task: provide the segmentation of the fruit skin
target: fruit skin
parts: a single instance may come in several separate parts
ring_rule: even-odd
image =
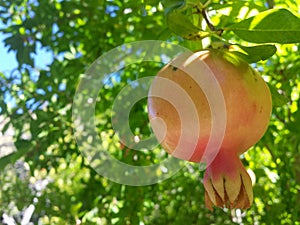
[[[267,129],[272,107],[271,95],[267,85],[258,73],[244,61],[226,49],[212,49],[198,52],[191,55],[185,54],[179,56],[159,71],[150,88],[148,100],[148,110],[150,122],[154,133],[165,150],[177,158],[194,162],[205,162],[207,167],[203,182],[206,190],[206,206],[211,209],[213,205],[221,207],[236,208],[236,207],[244,209],[250,207],[253,199],[252,192],[251,179],[240,161],[238,156],[244,152],[261,138]],[[216,90],[216,83],[220,86],[223,97],[225,111],[212,110],[219,101],[211,101],[207,96],[215,96]],[[224,118],[225,128],[212,131],[215,118]],[[199,77],[212,77],[215,81],[199,86]],[[164,95],[176,95],[176,106],[164,99]],[[184,95],[179,95],[170,83],[174,83],[184,91]],[[192,65],[200,62],[204,66],[196,67]],[[192,104],[183,104],[188,100],[187,95],[191,100]],[[196,121],[194,116],[185,112],[196,112]],[[214,144],[207,149],[209,141]],[[170,82],[161,82],[165,79]],[[154,96],[163,96],[160,99]],[[194,131],[199,131],[196,136]],[[191,132],[187,131],[186,126]]]

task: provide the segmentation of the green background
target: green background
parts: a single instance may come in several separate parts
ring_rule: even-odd
[[[125,43],[142,40],[164,40],[194,49],[200,42],[187,41],[173,33],[166,21],[163,4],[156,0],[123,1],[83,0],[44,1],[18,0],[16,1],[0,1],[0,13],[3,26],[0,31],[8,36],[4,41],[6,48],[15,53],[18,63],[18,67],[0,74],[0,99],[1,119],[8,118],[2,124],[2,134],[12,127],[15,132],[13,139],[16,148],[15,152],[0,158],[0,214],[16,215],[34,201],[35,209],[32,220],[36,224],[75,224],[80,222],[84,224],[129,224],[133,225],[154,224],[160,225],[175,224],[300,224],[300,113],[299,109],[300,65],[299,43],[275,44],[277,51],[274,55],[266,60],[252,64],[268,82],[273,93],[274,107],[269,127],[265,135],[260,141],[241,157],[244,165],[255,173],[254,196],[253,206],[248,211],[221,209],[217,208],[212,212],[206,209],[204,204],[203,171],[198,164],[189,163],[169,179],[153,185],[136,187],[121,185],[97,174],[89,165],[78,150],[73,134],[72,111],[73,98],[81,74],[100,56],[113,48]],[[127,84],[134,79],[156,74],[163,64],[144,62],[131,65],[120,72],[117,79],[112,78],[111,83],[101,90],[96,106],[97,132],[107,134],[106,143],[109,153],[119,160],[134,165],[147,165],[161,160],[156,153],[161,151],[140,152],[134,151],[122,146],[113,131],[110,119],[111,107],[116,95]],[[272,7],[287,9],[295,15],[299,12],[300,1],[213,1],[208,8],[214,25],[221,28],[226,27]],[[151,135],[146,108],[146,99],[142,99],[131,111],[130,124],[133,133],[142,139]],[[37,46],[42,46],[50,52],[53,58],[47,68],[39,69],[34,56]],[[229,29],[224,31],[223,38],[233,43],[249,46],[249,42],[243,40]],[[41,191],[31,187],[38,181],[49,181]],[[25,174],[19,175],[15,161],[21,162]],[[289,37],[299,33],[297,26]],[[288,31],[280,30],[281,35]],[[15,103],[9,105],[8,100]]]

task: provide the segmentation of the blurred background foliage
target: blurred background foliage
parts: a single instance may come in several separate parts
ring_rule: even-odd
[[[71,118],[73,98],[81,74],[100,56],[113,48],[125,43],[142,40],[164,40],[190,47],[190,42],[171,33],[166,24],[163,6],[160,0],[119,1],[91,0],[9,0],[0,2],[1,27],[0,32],[6,35],[4,51],[13,51],[19,64],[17,68],[0,72],[0,93],[1,133],[6,134],[9,130],[13,130],[14,152],[0,154],[0,213],[13,217],[18,225],[24,218],[24,211],[30,204],[35,207],[31,220],[33,224],[125,224],[138,225],[155,224],[159,225],[174,224],[300,224],[300,113],[299,108],[300,72],[300,63],[299,44],[276,45],[277,53],[267,60],[253,64],[262,74],[277,95],[269,128],[261,141],[242,156],[244,165],[255,174],[254,201],[253,207],[246,211],[222,209],[216,209],[212,212],[204,207],[204,189],[202,185],[203,172],[197,164],[188,164],[174,176],[163,182],[147,186],[134,187],[117,184],[97,174],[89,165],[78,150],[73,134],[73,127]],[[219,28],[271,8],[286,8],[295,14],[299,14],[300,0],[214,1],[207,7],[213,23]],[[112,133],[110,108],[120,89],[131,81],[144,76],[155,75],[162,65],[155,63],[139,63],[126,68],[119,73],[119,79],[102,89],[96,107],[97,128],[99,132]],[[115,141],[108,149],[114,157],[129,164],[144,165],[157,162],[157,151],[141,152],[131,150],[123,146],[115,135],[106,139]],[[142,100],[133,108],[130,119],[130,125],[133,133],[141,139],[148,137],[151,133],[147,118],[146,101]],[[51,53],[51,63],[41,70],[36,62],[38,46]],[[230,32],[225,32],[224,37],[228,40],[241,44],[248,45]],[[205,38],[202,44],[209,43]]]

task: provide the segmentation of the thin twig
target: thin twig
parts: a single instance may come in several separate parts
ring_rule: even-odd
[[[204,7],[201,11],[201,13],[206,22],[208,26],[211,31],[216,31],[216,29],[212,23],[209,17],[205,8]]]

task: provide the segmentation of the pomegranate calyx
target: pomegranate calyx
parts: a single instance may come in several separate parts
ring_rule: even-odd
[[[253,199],[252,184],[251,179],[238,157],[239,156],[232,157],[228,157],[228,156],[224,158],[224,154],[219,154],[214,160],[207,168],[204,176],[205,198],[205,204],[208,209],[213,210],[213,206],[224,208],[225,207],[230,209],[237,208],[242,209],[246,209],[250,207],[252,203]]]

